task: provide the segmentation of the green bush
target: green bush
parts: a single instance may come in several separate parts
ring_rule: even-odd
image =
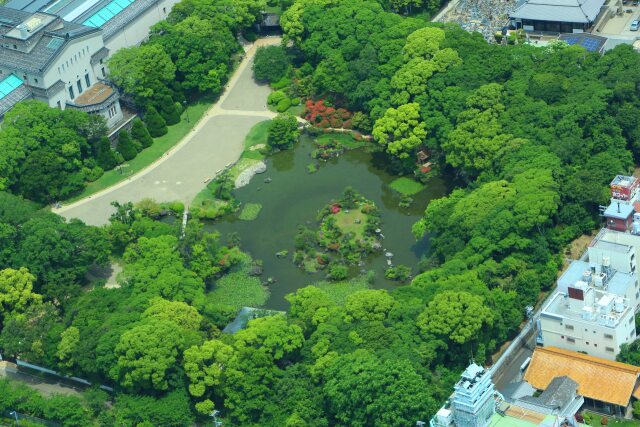
[[[271,87],[275,90],[281,90],[291,85],[291,79],[285,76],[276,82],[271,84]]]
[[[282,100],[288,97],[287,96],[283,91],[277,91],[273,92],[269,95],[267,100],[269,105],[276,105]]]
[[[280,80],[285,77],[290,67],[290,62],[284,47],[280,46],[267,46],[258,48],[254,59],[253,68],[254,76],[257,80],[266,81],[272,83]]]
[[[124,160],[130,160],[135,158],[138,152],[131,138],[130,134],[126,131],[121,131],[119,134],[117,149],[118,152],[123,156]]]
[[[131,133],[132,138],[140,143],[143,148],[147,148],[153,144],[153,139],[150,134],[143,122],[139,119],[135,119],[132,124]]]
[[[118,164],[118,160],[116,156],[116,153],[112,150],[110,140],[106,137],[102,137],[99,141],[96,148],[96,160],[99,166],[104,170],[111,170]]]
[[[401,265],[396,266],[388,268],[385,272],[385,277],[388,279],[398,281],[404,281],[408,280],[411,275],[411,268],[407,266]]]
[[[291,105],[293,106],[299,106],[301,101],[299,97],[295,97],[291,99]]]
[[[100,166],[96,166],[92,168],[85,168],[85,177],[87,181],[92,182],[96,180],[101,177],[104,173],[104,171]]]
[[[347,266],[339,264],[329,266],[329,271],[327,277],[331,280],[336,281],[345,280],[348,276],[348,270]]]
[[[147,127],[149,134],[153,137],[159,137],[166,134],[168,131],[166,123],[162,117],[154,107],[149,107],[146,114],[145,119]]]
[[[291,107],[291,100],[288,98],[284,98],[278,102],[277,107],[276,106],[277,111],[281,113],[286,111],[287,110]]]

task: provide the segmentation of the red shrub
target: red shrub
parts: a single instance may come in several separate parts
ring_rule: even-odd
[[[326,128],[330,127],[330,124],[328,120],[324,119],[323,119],[318,123],[318,127],[322,128]]]
[[[351,120],[347,120],[345,121],[344,121],[342,126],[346,129],[352,129],[352,124]]]

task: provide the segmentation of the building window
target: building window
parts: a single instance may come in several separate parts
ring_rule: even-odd
[[[589,342],[586,342],[586,345],[589,345]]]
[[[575,343],[575,339],[571,337],[567,337],[567,342],[571,343]]]
[[[37,83],[38,83],[38,79],[36,78],[34,78],[34,82]]]
[[[614,349],[610,347],[606,347],[606,351],[609,352],[614,352]]]
[[[86,87],[87,87],[91,86],[89,74],[87,74],[89,73],[85,74],[85,79]]]
[[[102,66],[101,70],[103,77],[106,77],[105,68],[103,67]]]
[[[565,328],[569,330],[574,330],[574,326],[572,325],[567,324],[566,323]]]
[[[78,92],[81,93],[83,92],[81,91],[83,91],[81,82],[78,78],[77,82]]]
[[[634,321],[634,317],[631,317],[628,322],[628,324],[632,324]]]
[[[61,103],[58,99],[57,104],[58,109],[62,110],[61,109]]]
[[[613,339],[613,336],[610,334],[604,334],[604,337],[607,339]]]
[[[596,343],[594,343],[594,347],[597,347],[599,345]]]
[[[163,13],[166,14],[166,7],[163,7]]]
[[[17,49],[17,45],[15,44],[14,43],[13,47],[16,51]]]
[[[74,93],[73,86],[69,86],[69,95],[71,99],[74,99],[75,97]]]
[[[115,103],[110,106],[109,105],[108,113],[108,117],[111,118],[115,117],[117,114],[117,109]]]

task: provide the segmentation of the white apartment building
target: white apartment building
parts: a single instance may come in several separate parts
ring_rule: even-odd
[[[621,344],[633,342],[636,338],[634,311],[634,306],[630,304],[628,299],[605,290],[604,286],[595,284],[601,279],[594,275],[589,275],[585,273],[584,280],[579,280],[567,288],[566,293],[559,290],[550,298],[540,313],[540,332],[543,346],[552,346],[583,353],[606,359],[613,360],[619,352]]]
[[[72,108],[104,116],[110,128],[116,125],[122,118],[118,94],[105,79],[106,73],[103,62],[108,52],[104,46],[101,30],[66,21],[57,16],[41,12],[30,13],[0,6],[0,84],[4,89],[0,91],[0,118],[20,100],[30,97],[46,102],[50,106],[62,109]]]

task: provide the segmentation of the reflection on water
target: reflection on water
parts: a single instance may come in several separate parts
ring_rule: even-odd
[[[381,212],[384,249],[394,254],[394,264],[404,264],[415,268],[418,261],[429,249],[428,238],[416,242],[411,232],[411,227],[420,217],[429,201],[443,196],[447,192],[443,180],[436,178],[429,181],[425,190],[414,196],[414,204],[408,209],[397,208],[401,197],[387,186],[395,177],[374,166],[371,155],[363,150],[348,151],[339,158],[321,164],[317,173],[309,174],[306,166],[313,161],[309,155],[313,148],[309,139],[305,138],[295,149],[278,153],[267,160],[267,172],[256,176],[249,185],[234,192],[241,203],[262,203],[262,209],[256,221],[240,221],[234,215],[205,227],[225,233],[236,232],[240,235],[243,249],[251,253],[254,258],[264,260],[264,277],[273,277],[277,282],[271,286],[271,296],[266,306],[272,309],[283,309],[287,307],[285,295],[311,283],[323,279],[324,273],[309,274],[294,266],[291,260],[294,247],[294,238],[298,224],[316,226],[315,220],[318,210],[332,199],[339,197],[344,187],[350,185],[365,197],[375,202]],[[364,269],[376,271],[375,288],[391,288],[399,285],[384,278],[386,262],[382,254],[366,259]],[[276,258],[275,253],[282,250],[288,250],[290,254],[285,260]],[[272,183],[265,183],[265,178],[272,178]]]

